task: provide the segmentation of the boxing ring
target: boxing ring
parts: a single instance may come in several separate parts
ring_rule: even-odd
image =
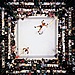
[[[57,46],[58,48],[58,22],[57,18],[42,17],[38,16],[40,17],[36,17],[32,16],[34,17],[29,17],[24,19],[24,20],[19,19],[18,22],[17,26],[14,28],[16,28],[15,35],[15,39],[17,40],[16,43],[17,49],[16,47],[17,51],[17,54],[20,55],[20,58],[55,58],[54,55],[58,53]],[[44,27],[46,26],[42,27],[42,28],[40,32],[44,32],[40,35],[38,33],[39,28],[34,28],[34,26],[42,25],[41,24],[41,22],[43,19],[46,24],[48,23],[48,27]],[[23,52],[23,48],[27,48],[25,47],[29,47],[29,54],[26,54],[24,50]]]

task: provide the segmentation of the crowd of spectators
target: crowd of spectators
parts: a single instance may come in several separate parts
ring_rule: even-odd
[[[14,72],[16,73],[19,72],[19,73],[30,74],[33,75],[34,74],[34,75],[38,75],[38,74],[40,75],[41,74],[43,75],[45,74],[45,75],[48,75],[48,74],[54,75],[57,74],[58,75],[60,72],[62,74],[66,73],[66,70],[64,68],[62,68],[62,66],[58,67],[58,60],[57,59],[54,60],[54,59],[53,60],[50,60],[50,59],[43,59],[43,58],[41,60],[38,59],[38,60],[35,59],[34,61],[33,59],[16,59],[16,60],[13,60],[11,62],[7,62],[7,66],[8,68],[7,68],[7,73],[11,72],[10,73],[12,72],[13,74]],[[16,72],[16,71],[18,71]]]
[[[74,61],[75,63],[74,55],[75,57],[75,50],[74,43],[75,45],[75,40],[74,41],[73,39],[75,39],[75,38],[72,36],[74,36],[75,34],[75,27],[73,27],[72,30],[71,34],[68,35],[69,30],[71,30],[71,28],[68,26],[69,22],[68,24],[69,19],[68,21],[69,17],[68,18],[69,14],[70,13],[66,13],[69,11],[64,10],[64,8],[61,10],[62,7],[60,6],[61,7],[58,12],[59,13],[58,16],[59,20],[58,27],[58,36],[59,42],[58,40],[59,45],[58,49],[58,60],[52,60],[48,59],[44,60],[46,59],[38,60],[32,60],[20,59],[15,59],[20,57],[18,56],[16,56],[15,49],[16,48],[15,43],[14,37],[10,37],[12,38],[11,43],[11,53],[10,58],[11,58],[10,60],[5,62],[6,63],[7,71],[5,72],[10,73],[11,73],[17,70],[19,73],[22,72],[22,70],[27,70],[25,71],[27,75],[28,74],[31,75],[31,73],[35,75],[52,75],[56,73],[58,75],[58,71],[57,70],[60,70],[60,73],[62,73],[62,70],[66,70],[66,73],[72,72],[72,67],[71,65],[67,65],[67,63],[69,63],[70,56],[73,55],[72,61],[73,61],[73,66],[75,66]],[[50,9],[41,9],[40,7],[36,9],[36,8],[31,9],[17,8],[17,11],[14,12],[18,15],[16,15],[15,14],[15,18],[24,20],[24,18],[28,18],[30,16],[36,16],[40,15],[41,16],[45,16],[53,18],[56,14],[54,9],[48,10]],[[0,34],[1,32],[0,37],[0,56],[3,57],[5,56],[3,55],[7,55],[5,57],[9,58],[8,57],[8,41],[7,43],[8,37],[8,29],[9,29],[8,25],[8,21],[9,19],[8,17],[9,15],[11,20],[10,19],[10,23],[12,19],[13,20],[15,20],[14,17],[11,17],[12,16],[7,13],[3,14],[6,16],[4,17],[5,23],[5,32],[4,34],[6,35],[2,35],[2,24],[1,26],[2,21],[1,10],[0,11]],[[63,52],[62,37],[62,32],[63,30],[66,38],[65,39],[65,52]],[[71,53],[73,54],[69,53],[68,39],[70,39],[71,41],[71,43],[70,43],[72,46],[71,45],[72,49]],[[14,33],[15,22],[12,22],[11,29],[11,33],[15,34]],[[53,3],[46,3],[46,4],[42,2],[43,5],[49,4],[50,5],[54,5],[52,4],[56,5]],[[70,20],[74,20],[75,18],[73,18],[75,17],[74,14],[73,13],[71,17],[74,16],[72,19]],[[10,10],[6,9],[5,12],[7,12]],[[3,42],[6,45],[4,46],[3,47]],[[61,4],[59,3],[55,4],[57,5]],[[53,65],[55,64],[59,65],[57,66]],[[5,52],[4,49],[3,48],[5,47]],[[1,41],[3,40],[6,42]],[[56,71],[55,73],[54,70],[56,70]],[[57,54],[55,55],[56,57],[57,55]],[[11,9],[10,5],[9,6]],[[0,60],[1,62],[1,57]],[[53,8],[55,8],[54,6]],[[73,37],[73,38],[72,40],[72,37]],[[7,53],[5,54],[3,53]],[[72,64],[72,62],[70,63]],[[66,18],[63,18],[64,17]],[[9,62],[10,61],[12,62]]]
[[[55,16],[55,12],[53,11],[51,11],[43,9],[41,10],[37,9],[33,9],[29,10],[31,9],[27,10],[22,8],[18,8],[17,11],[17,17],[18,19],[22,19],[23,21],[23,19],[28,17],[29,16],[39,16],[37,15],[44,16],[51,17],[51,18]]]

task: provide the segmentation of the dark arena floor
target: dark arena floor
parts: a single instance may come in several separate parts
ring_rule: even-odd
[[[75,0],[0,0],[0,75],[75,75]]]

